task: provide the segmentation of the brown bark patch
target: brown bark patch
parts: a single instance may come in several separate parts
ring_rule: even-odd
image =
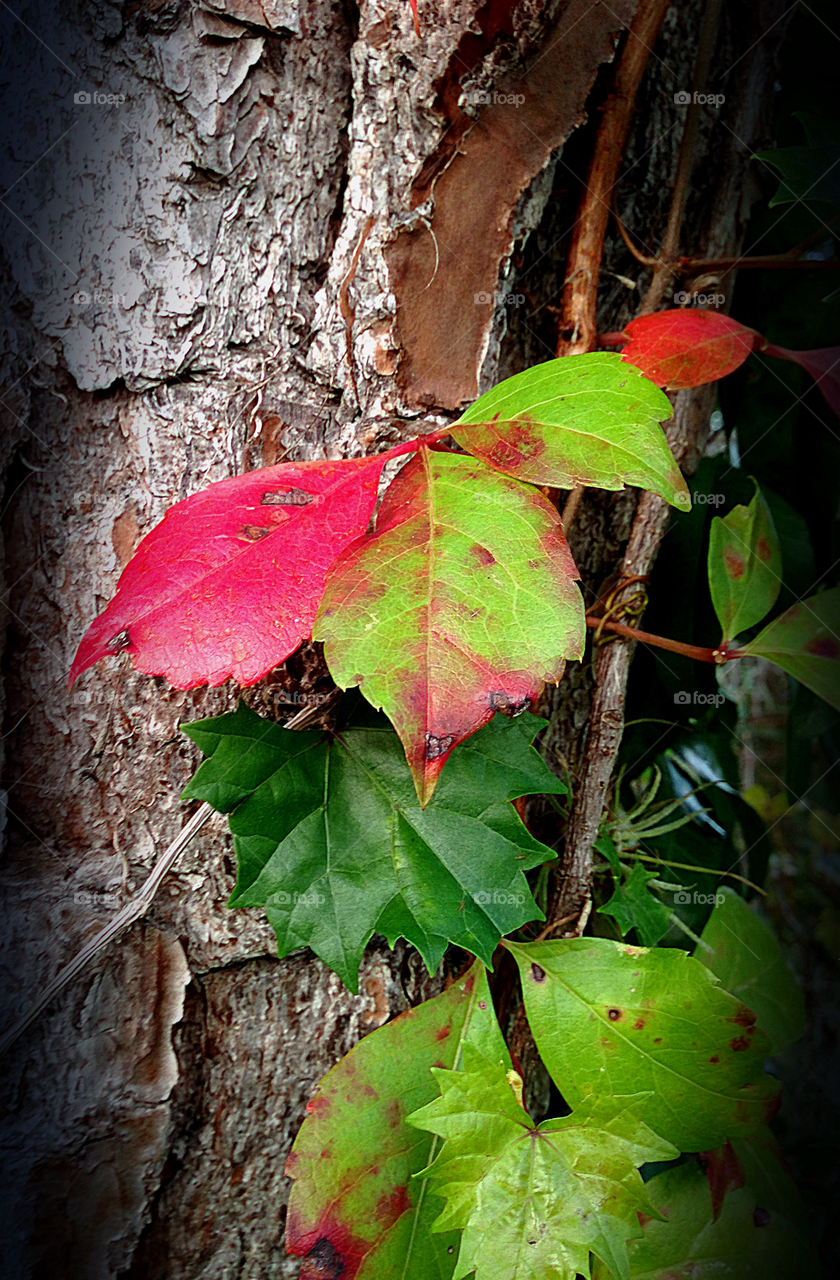
[[[586,98],[600,65],[613,57],[617,33],[630,22],[635,6],[631,0],[604,7],[587,0],[568,0],[540,53],[522,77],[500,80],[474,124],[461,136],[456,154],[434,181],[435,210],[430,230],[424,225],[400,234],[385,252],[392,288],[397,301],[396,333],[403,351],[396,379],[409,404],[455,409],[477,397],[480,368],[490,329],[501,263],[512,251],[514,214],[521,196],[555,151],[584,119]],[[429,181],[430,161],[418,181],[420,200]]]

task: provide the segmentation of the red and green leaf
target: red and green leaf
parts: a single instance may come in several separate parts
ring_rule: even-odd
[[[592,353],[548,361],[505,380],[479,398],[453,427],[452,436],[466,449],[498,471],[525,481],[565,488],[586,484],[614,491],[630,484],[652,490],[676,506],[689,505],[688,491],[660,424],[672,416],[672,407],[665,394],[614,354]]]
[[[840,710],[840,588],[833,588],[795,605],[771,621],[753,640],[743,647],[742,652],[766,658],[780,667],[834,708]]]
[[[102,657],[128,652],[138,671],[167,677],[177,689],[219,684],[232,675],[242,685],[253,684],[286,658],[310,634],[328,568],[339,553],[364,532],[374,508],[382,466],[393,453],[365,459],[282,464],[216,483],[173,506],[143,541],[121,577],[117,593],[83,638],[71,668],[70,683]]]
[[[431,1068],[461,1069],[465,1044],[474,1047],[490,1060],[511,1065],[495,1016],[483,967],[477,962],[467,975],[451,985],[445,993],[409,1011],[365,1038],[327,1074],[307,1108],[308,1115],[289,1154],[285,1172],[293,1181],[286,1228],[287,1252],[304,1259],[300,1280],[317,1280],[340,1275],[342,1280],[448,1280],[454,1268],[459,1240],[458,1232],[434,1233],[429,1228],[444,1206],[426,1183],[412,1177],[430,1163],[436,1144],[431,1135],[407,1124],[405,1117],[433,1100],[439,1092]]]
[[[325,643],[325,655],[333,677],[341,687],[358,685],[370,703],[385,710],[402,740],[422,805],[429,800],[451,749],[490,720],[495,711],[514,713],[531,706],[546,682],[559,680],[567,659],[581,657],[585,626],[581,595],[574,581],[577,575],[556,509],[534,488],[496,474],[471,457],[422,449],[388,488],[374,533],[347,549],[331,570],[313,634]]]
[[[782,585],[782,565],[781,550],[769,507],[756,484],[756,492],[748,506],[738,505],[724,517],[715,517],[712,522],[708,556],[708,576],[713,605],[722,629],[722,647],[762,620],[774,605]]]

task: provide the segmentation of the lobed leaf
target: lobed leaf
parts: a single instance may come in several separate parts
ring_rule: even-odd
[[[760,1203],[750,1186],[728,1193],[719,1218],[715,1221],[710,1188],[701,1168],[691,1162],[656,1175],[647,1185],[646,1190],[660,1216],[643,1223],[643,1238],[630,1242],[630,1280],[745,1280],[746,1276],[762,1280],[789,1280],[794,1276],[818,1276],[819,1266],[812,1243],[788,1217]],[[618,1280],[617,1274],[598,1263],[593,1270],[593,1280]]]
[[[556,509],[535,489],[494,473],[473,458],[421,448],[386,492],[373,534],[350,546],[331,569],[313,634],[325,643],[325,655],[332,675],[341,687],[358,686],[373,705],[384,709],[401,738],[422,805],[429,802],[442,768],[453,748],[489,721],[496,709],[513,714],[531,705],[547,681],[559,681],[566,659],[581,657],[585,638],[584,612],[575,569]]]
[[[531,715],[514,721],[500,716],[454,752],[431,804],[421,810],[399,740],[383,717],[371,726],[342,728],[336,733],[286,730],[240,705],[236,712],[182,727],[207,756],[184,793],[229,813],[238,863],[238,879],[229,906],[264,907],[278,939],[280,957],[306,944],[355,991],[363,949],[375,930],[392,942],[402,935],[415,945],[433,972],[450,940],[490,963],[500,936],[542,916],[532,897],[523,872],[556,856],[528,832],[510,801],[530,793],[561,793],[565,790],[530,744],[545,722]]]
[[[167,677],[177,689],[219,684],[232,675],[242,685],[252,684],[285,659],[310,634],[328,568],[340,551],[364,532],[374,508],[382,468],[389,454],[364,459],[281,464],[222,481],[174,505],[142,542],[120,578],[116,595],[85,633],[70,670],[71,687],[81,673],[105,656],[129,652],[138,671]]]
[[[636,929],[639,940],[645,946],[655,946],[667,933],[670,923],[670,913],[660,900],[654,897],[649,888],[650,882],[657,879],[657,871],[646,871],[641,861],[636,861],[627,880],[623,884],[617,882],[612,897],[598,909],[599,913],[615,918],[623,938],[632,928]]]
[[[832,588],[795,605],[774,619],[751,641],[741,649],[743,653],[763,657],[776,664],[836,709],[840,710],[840,588]]]
[[[340,1275],[343,1280],[451,1280],[458,1247],[458,1233],[432,1233],[431,1223],[444,1206],[426,1182],[411,1177],[429,1162],[435,1146],[431,1136],[406,1123],[406,1115],[432,1100],[437,1091],[431,1068],[460,1069],[465,1047],[474,1046],[486,1057],[509,1065],[508,1053],[497,1024],[483,966],[477,964],[444,992],[368,1035],[325,1076],[307,1107],[307,1114],[287,1160],[286,1173],[293,1181],[286,1226],[287,1252],[304,1258],[299,1280],[319,1280]]]
[[[723,632],[721,648],[763,619],[775,603],[782,585],[782,563],[781,550],[769,507],[756,483],[756,491],[748,506],[738,505],[724,517],[714,517],[711,526],[708,557],[708,575],[713,604]]]
[[[710,972],[680,949],[643,950],[599,937],[527,944],[505,943],[519,965],[527,1016],[544,1063],[567,1102],[574,1108],[589,1095],[606,1092],[616,1095],[643,1091],[651,1094],[643,1119],[659,1134],[683,1151],[712,1150],[734,1135],[754,1131],[774,1114],[778,1103],[778,1084],[762,1072],[769,1046],[766,1035],[756,1027],[755,1014],[721,988]]]
[[[653,490],[674,506],[686,507],[690,501],[687,487],[659,425],[674,415],[668,398],[635,369],[629,369],[618,354],[594,353],[551,360],[509,378],[480,397],[457,422],[451,432],[458,443],[496,470],[525,481],[565,488],[586,484],[614,491],[630,484]]]
[[[720,981],[723,987],[755,1013],[759,1028],[767,1034],[772,1052],[777,1053],[803,1035],[805,1030],[805,1012],[803,995],[785,960],[781,947],[771,929],[732,888],[724,888],[701,936],[702,945],[697,948],[695,955]]]
[[[693,387],[718,380],[738,368],[747,358],[760,338],[758,334],[722,313],[693,308],[662,311],[638,317],[627,324],[624,331],[628,341],[621,354],[621,359],[634,365],[657,385],[674,390]]]
[[[639,1120],[645,1097],[589,1097],[570,1115],[535,1125],[521,1104],[521,1080],[498,1063],[465,1045],[463,1071],[434,1070],[442,1095],[408,1117],[409,1123],[444,1138],[444,1146],[424,1174],[447,1206],[432,1228],[435,1232],[460,1227],[463,1233],[453,1280],[475,1273],[475,1280],[573,1280],[579,1272],[588,1277],[590,1250],[610,1265],[623,1280],[630,1276],[626,1240],[641,1234],[638,1211],[653,1212],[637,1167],[648,1161],[673,1159],[679,1153]]]

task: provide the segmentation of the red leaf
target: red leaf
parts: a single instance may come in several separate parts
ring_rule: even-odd
[[[143,541],[121,577],[115,597],[86,632],[69,673],[71,686],[81,673],[103,657],[129,651],[137,671],[166,676],[176,688],[219,684],[232,675],[242,685],[252,684],[285,659],[310,633],[329,567],[340,552],[364,532],[375,505],[383,462],[411,445],[366,459],[283,464],[219,482],[173,506]]]
[[[700,1153],[700,1159],[705,1169],[711,1193],[713,1212],[713,1221],[718,1221],[726,1195],[731,1191],[745,1187],[745,1176],[738,1159],[729,1141],[724,1146],[715,1150]]]
[[[418,13],[417,0],[409,0],[412,12],[414,30],[417,37],[420,38],[421,34],[420,29]]]
[[[793,351],[764,341],[757,349],[764,353],[799,364],[812,376],[826,401],[834,412],[840,417],[840,347],[833,347],[803,351]]]
[[[738,368],[762,339],[756,332],[718,312],[696,309],[677,309],[641,316],[629,323],[624,331],[628,340],[621,357],[632,364],[659,386],[673,390],[689,388],[718,380]]]

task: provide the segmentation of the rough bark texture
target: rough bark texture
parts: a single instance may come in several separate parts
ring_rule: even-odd
[[[214,480],[274,461],[362,453],[403,430],[395,420],[421,412],[439,423],[489,381],[552,353],[551,318],[540,305],[559,301],[564,246],[578,194],[560,146],[586,148],[589,126],[578,128],[604,91],[597,67],[610,58],[634,5],[455,0],[420,6],[421,40],[413,32],[409,4],[375,0],[357,9],[324,0],[215,0],[21,4],[2,13],[5,102],[2,372],[5,568],[9,617],[5,671],[8,824],[4,866],[3,980],[7,1023],[143,876],[185,818],[179,795],[196,762],[178,721],[229,708],[235,689],[176,692],[116,659],[89,673],[68,697],[65,676],[81,632],[109,597],[138,540],[174,501]],[[6,1266],[9,1276],[102,1280],[115,1276],[218,1279],[296,1275],[283,1253],[284,1158],[316,1081],[362,1035],[437,989],[408,948],[370,946],[357,999],[308,953],[277,962],[270,929],[257,912],[227,912],[233,865],[220,822],[211,823],[170,878],[151,914],[73,985],[3,1063]],[[692,235],[712,216],[743,226],[747,155],[766,139],[766,101],[777,34],[762,39],[782,9],[767,0],[748,15],[732,8],[721,67],[758,41],[725,82],[737,145],[719,123],[705,130]],[[673,90],[688,84],[698,4],[679,0],[643,93],[621,208],[642,237],[661,228],[679,140]],[[633,495],[597,495],[584,505],[575,550],[590,588],[615,565],[632,516]],[[592,686],[584,667],[558,692],[550,753],[575,754]],[[247,696],[254,706],[276,711],[278,689],[318,687],[318,653],[312,648]],[[612,328],[629,313],[622,286],[607,274],[601,307]],[[438,275],[421,302],[410,291],[428,278],[430,225],[439,239]],[[523,92],[527,105],[464,103],[460,94]],[[528,308],[473,302],[476,292],[526,292]],[[638,275],[611,243],[608,269]],[[484,164],[509,144],[516,162]]]

